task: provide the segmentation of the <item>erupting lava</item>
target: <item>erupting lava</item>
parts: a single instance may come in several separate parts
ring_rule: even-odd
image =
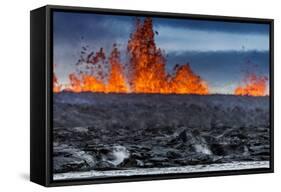
[[[183,94],[187,93],[188,94],[208,94],[208,88],[207,84],[203,81],[201,80],[200,76],[195,75],[192,71],[189,64],[178,66],[180,65],[176,65],[174,69],[175,73],[170,82],[170,86],[172,93],[176,93]]]
[[[174,69],[174,73],[170,75],[166,72],[165,67],[166,61],[161,49],[156,47],[152,22],[151,18],[145,18],[143,25],[138,19],[136,25],[136,31],[131,35],[131,39],[128,41],[128,45],[127,49],[130,56],[130,73],[129,80],[131,87],[131,91],[137,93],[160,93],[167,94],[171,93],[184,94],[208,94],[208,88],[206,84],[199,76],[195,75],[188,64],[183,65],[181,66],[177,65]]]
[[[58,81],[57,77],[55,73],[53,73],[53,92],[55,92],[56,93],[61,91],[61,86]]]
[[[106,91],[107,92],[114,92],[123,93],[127,93],[129,90],[126,83],[123,70],[122,65],[120,62],[120,53],[115,45],[114,46],[113,51],[112,51],[109,59],[110,63],[110,70],[108,80],[108,85]]]
[[[246,96],[244,95],[253,96],[265,96],[266,94],[267,88],[267,84],[268,78],[264,76],[258,76],[254,74],[248,74],[245,80],[245,85],[243,86],[238,86],[235,90],[235,95],[239,95]]]
[[[208,84],[192,71],[189,64],[180,65],[176,65],[172,74],[167,73],[165,69],[166,61],[163,51],[155,45],[153,25],[151,18],[147,18],[142,22],[138,19],[136,23],[135,31],[131,35],[127,47],[127,51],[129,59],[128,65],[123,65],[120,60],[120,53],[115,44],[107,61],[106,56],[102,48],[96,53],[91,53],[84,58],[82,57],[77,64],[77,73],[73,73],[69,75],[70,84],[65,90],[76,92],[83,92],[85,91],[111,93],[153,93],[170,94],[174,93],[179,94],[208,94]],[[57,80],[54,79],[54,92],[62,91],[58,84]]]

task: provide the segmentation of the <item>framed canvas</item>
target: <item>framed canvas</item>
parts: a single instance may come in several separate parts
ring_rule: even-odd
[[[165,179],[262,173],[273,173],[273,19],[265,19],[154,12],[57,6],[49,5],[31,11],[31,138],[30,175],[31,181],[46,186],[52,186]]]

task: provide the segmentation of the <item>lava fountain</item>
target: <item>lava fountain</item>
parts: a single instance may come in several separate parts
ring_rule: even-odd
[[[244,81],[244,85],[240,86],[238,86],[235,90],[235,95],[239,95],[246,96],[244,95],[253,96],[265,96],[267,91],[267,84],[268,78],[265,76],[261,76],[254,74],[248,74],[245,79]]]
[[[156,46],[154,35],[152,18],[145,18],[143,22],[139,19],[136,20],[135,30],[132,33],[128,41],[127,48],[128,63],[125,65],[121,63],[120,56],[120,52],[115,44],[114,44],[108,59],[102,47],[97,53],[92,52],[84,57],[81,57],[76,65],[76,72],[69,75],[69,84],[64,90],[75,92],[84,92],[121,93],[149,93],[172,94],[197,94],[204,95],[209,93],[208,85],[202,78],[193,72],[189,64],[175,65],[173,72],[170,74],[165,70],[166,60],[164,52]],[[54,80],[54,92],[58,92],[63,90],[58,89],[58,82]]]
[[[55,92],[56,93],[61,91],[61,86],[58,81],[58,79],[55,73],[53,73],[53,92]]]

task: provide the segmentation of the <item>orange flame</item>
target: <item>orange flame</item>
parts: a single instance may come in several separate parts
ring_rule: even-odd
[[[110,71],[108,80],[108,84],[106,88],[106,92],[113,92],[122,93],[126,93],[129,91],[126,82],[125,77],[123,72],[122,65],[120,62],[120,53],[115,45],[114,46],[113,51],[112,51],[109,59],[110,63]]]
[[[209,94],[207,83],[192,71],[189,64],[175,66],[173,74],[168,74],[165,69],[166,61],[163,51],[155,45],[153,26],[151,18],[146,18],[143,23],[138,19],[136,23],[135,31],[132,33],[128,42],[127,49],[129,60],[126,70],[126,75],[124,71],[125,64],[124,66],[120,60],[120,53],[115,45],[113,45],[113,49],[108,60],[108,64],[106,61],[106,56],[102,48],[95,55],[93,52],[88,55],[86,59],[78,60],[77,68],[84,64],[84,69],[79,69],[77,73],[73,73],[69,75],[70,85],[65,89],[75,92],[81,92],[85,91],[111,93],[154,93],[169,94],[173,93],[180,94]]]
[[[58,81],[58,79],[55,73],[53,73],[53,92],[55,92],[56,93],[61,91],[61,86]]]
[[[203,81],[201,80],[200,76],[195,75],[192,71],[189,64],[187,64],[180,66],[176,65],[174,69],[175,71],[175,75],[172,77],[170,85],[171,85],[171,89],[172,93],[177,93],[186,94],[184,93],[191,94],[208,94],[208,88],[207,84]]]
[[[127,49],[130,57],[130,68],[129,81],[131,86],[132,92],[139,93],[165,93],[168,91],[167,86],[168,85],[166,72],[165,69],[165,58],[164,58],[161,50],[156,47],[154,39],[154,34],[153,30],[152,21],[150,18],[145,18],[143,25],[138,19],[136,25],[136,31],[131,35],[131,39],[128,41],[128,45]]]
[[[248,74],[245,80],[245,85],[243,86],[238,86],[235,90],[235,95],[239,95],[246,96],[244,95],[253,96],[265,96],[266,94],[267,88],[267,84],[268,78],[264,76],[258,76],[254,74]]]

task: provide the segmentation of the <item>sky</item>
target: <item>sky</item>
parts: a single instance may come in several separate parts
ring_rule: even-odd
[[[231,94],[238,85],[242,84],[247,71],[262,75],[269,76],[269,24],[246,23],[215,21],[183,19],[165,18],[152,17],[154,30],[159,34],[155,36],[156,46],[164,50],[167,57],[167,61],[166,68],[169,73],[175,64],[180,64],[189,63],[194,72],[201,76],[209,85],[211,93]],[[130,35],[134,30],[136,16],[130,16],[104,15],[100,14],[65,12],[54,12],[53,19],[54,56],[55,72],[58,78],[61,83],[68,83],[68,74],[75,72],[75,65],[80,57],[83,46],[89,46],[89,50],[96,51],[103,47],[108,55],[112,47],[113,43],[116,43],[123,57],[125,57],[127,43]]]

